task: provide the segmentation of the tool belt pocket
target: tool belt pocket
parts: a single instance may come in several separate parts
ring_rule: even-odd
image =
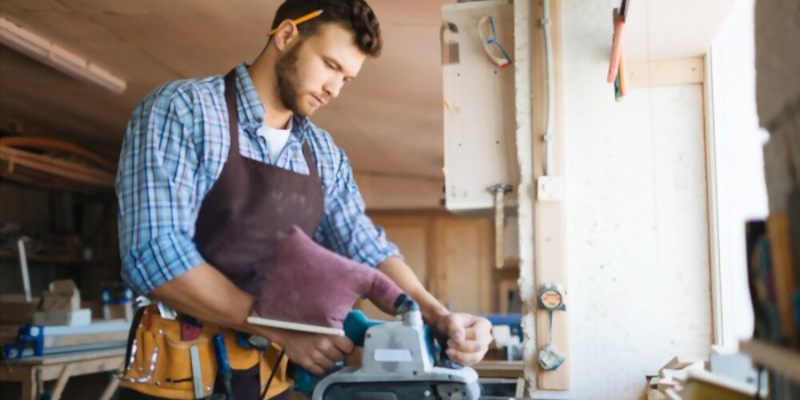
[[[129,366],[121,378],[121,385],[152,396],[173,399],[195,399],[195,392],[191,353],[194,346],[199,360],[200,374],[204,396],[209,396],[212,392],[217,371],[217,366],[212,339],[216,331],[211,329],[204,329],[198,339],[191,341],[182,341],[180,322],[166,319],[153,315],[151,324],[142,323],[136,330],[135,337],[131,344]]]

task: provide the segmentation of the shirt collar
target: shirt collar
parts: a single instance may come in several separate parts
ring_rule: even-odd
[[[245,129],[255,135],[257,128],[263,124],[265,111],[248,71],[246,63],[241,63],[236,68],[236,73],[238,78],[237,87],[237,94],[240,107],[238,110],[242,124],[251,129]],[[296,114],[292,116],[291,127],[291,131],[293,136],[302,141],[305,137],[309,122],[307,117],[303,117]]]

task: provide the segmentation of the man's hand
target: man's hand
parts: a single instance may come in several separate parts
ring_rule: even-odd
[[[491,324],[487,319],[464,313],[450,313],[437,319],[435,325],[436,329],[443,334],[447,334],[448,339],[447,343],[448,347],[447,353],[451,360],[459,364],[467,366],[473,365],[482,360],[488,350],[489,345],[493,339],[491,333]]]
[[[341,361],[354,350],[354,345],[347,337],[282,330],[276,337],[276,342],[282,346],[290,360],[315,375],[321,375],[325,372],[334,368],[336,362]]]

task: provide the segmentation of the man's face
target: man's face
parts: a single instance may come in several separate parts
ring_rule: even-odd
[[[320,27],[315,34],[302,39],[288,50],[276,64],[276,75],[281,100],[286,108],[301,116],[309,116],[338,95],[343,85],[357,75],[366,57],[354,43],[352,33],[337,24],[326,24]]]

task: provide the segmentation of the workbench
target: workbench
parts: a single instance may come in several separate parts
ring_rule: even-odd
[[[0,361],[0,381],[18,382],[22,383],[22,400],[38,400],[37,371],[41,371],[41,380],[46,381],[57,380],[52,392],[52,400],[59,400],[62,393],[70,377],[112,371],[121,371],[124,365],[125,347],[105,350],[76,352],[38,357],[26,357],[18,360]],[[109,400],[113,396],[118,386],[119,380],[113,376],[99,400]]]

